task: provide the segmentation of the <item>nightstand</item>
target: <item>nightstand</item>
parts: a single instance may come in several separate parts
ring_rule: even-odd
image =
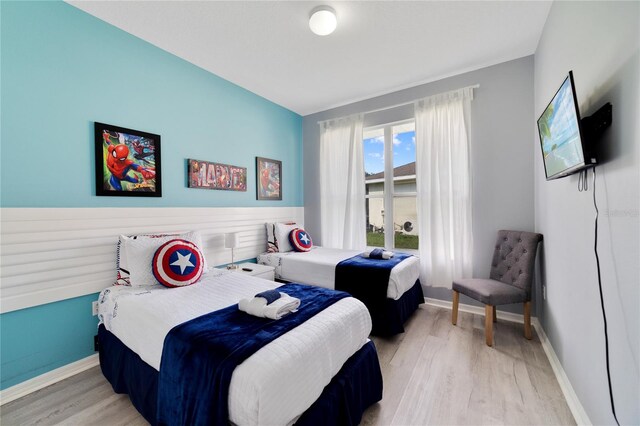
[[[238,264],[238,269],[232,270],[234,272],[246,274],[257,277],[273,281],[275,280],[275,268],[271,266],[247,262]],[[251,270],[244,270],[249,269]]]

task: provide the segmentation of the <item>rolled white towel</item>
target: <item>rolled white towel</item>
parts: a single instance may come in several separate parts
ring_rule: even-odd
[[[238,304],[239,310],[243,311],[251,315],[262,317],[265,317],[262,313],[267,305],[266,299],[259,297],[255,297],[250,299],[244,299],[240,300]]]
[[[265,307],[264,312],[265,317],[275,319],[279,319],[288,314],[297,310],[301,303],[299,299],[287,295],[281,292],[281,298],[273,302]]]
[[[278,320],[287,314],[296,310],[300,304],[300,300],[281,292],[281,297],[267,306],[266,299],[259,297],[255,297],[251,299],[242,299],[239,303],[239,309],[251,315]]]
[[[382,254],[382,259],[388,260],[394,256],[394,254],[392,251],[388,251],[384,250]],[[362,255],[366,258],[370,258],[371,252],[374,250],[365,250]]]

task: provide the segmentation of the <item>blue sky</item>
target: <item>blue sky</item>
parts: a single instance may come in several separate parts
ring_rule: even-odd
[[[393,147],[394,159],[393,164],[394,168],[415,161],[415,131],[400,133],[394,135]],[[384,170],[384,138],[381,136],[379,137],[364,139],[364,152],[365,172],[372,173],[377,173]]]

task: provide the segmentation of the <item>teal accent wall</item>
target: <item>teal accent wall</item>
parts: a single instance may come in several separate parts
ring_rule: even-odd
[[[56,2],[1,2],[1,105],[2,119],[1,140],[0,201],[4,207],[77,207],[302,206],[302,117],[296,114],[187,62],[67,4]],[[163,198],[95,197],[94,138],[93,125],[96,121],[161,135]],[[219,191],[187,188],[187,157],[247,167],[249,189],[245,192]],[[255,156],[281,160],[283,164],[283,201],[257,201],[255,193]],[[256,78],[260,78],[260,70],[255,70]]]
[[[3,314],[0,317],[1,343],[0,347],[1,367],[1,388],[3,389],[93,354],[93,337],[97,332],[98,317],[92,317],[91,302],[98,299],[98,293]]]
[[[1,57],[0,206],[5,207],[147,207],[302,206],[302,117],[62,2],[4,2],[0,4]],[[0,315],[1,339],[0,389],[6,388],[92,354],[97,321],[91,314],[91,303],[98,295],[90,295]],[[94,185],[94,121],[160,134],[162,139],[163,198],[96,197]],[[186,158],[214,161],[246,167],[248,172],[248,191],[240,192],[189,189],[186,185]],[[255,201],[255,156],[281,160],[283,164],[283,201]]]

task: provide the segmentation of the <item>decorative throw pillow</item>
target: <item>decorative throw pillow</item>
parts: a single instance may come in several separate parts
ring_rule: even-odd
[[[202,254],[202,245],[200,233],[195,231],[182,234],[151,238],[139,238],[125,239],[123,246],[126,251],[127,263],[129,268],[130,286],[139,286],[156,285],[158,282],[155,277],[152,270],[152,261],[156,251],[160,246],[171,240],[179,239],[187,241],[194,244]],[[203,254],[202,259],[203,272],[207,271],[207,263]]]
[[[178,287],[187,286],[193,284],[199,280],[202,274],[203,270],[204,259],[198,247],[191,242],[180,239],[172,239],[159,247],[155,252],[152,263],[153,274],[159,283],[167,287]]]
[[[300,228],[296,228],[290,232],[289,237],[290,243],[295,251],[300,252],[307,252],[311,250],[312,246],[312,241],[310,236],[305,230]]]
[[[297,228],[301,228],[301,226],[295,223],[287,223],[289,224],[281,223],[275,223],[275,236],[279,252],[289,252],[294,250],[289,241],[289,235],[291,231]]]

